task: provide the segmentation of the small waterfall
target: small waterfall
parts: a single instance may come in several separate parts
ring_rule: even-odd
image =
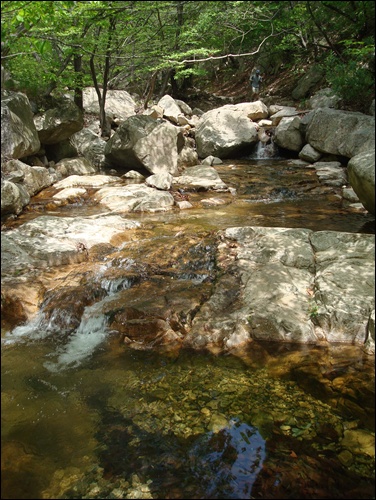
[[[83,360],[90,356],[108,335],[107,323],[107,319],[102,310],[103,304],[103,300],[84,309],[80,324],[76,330],[69,336],[66,344],[59,347],[48,355],[50,357],[57,357],[56,362],[47,362],[43,365],[51,372],[57,372],[67,368],[71,368],[80,365]],[[46,317],[42,310],[33,319],[24,325],[19,326],[6,334],[2,340],[2,346],[11,345],[20,342],[34,341],[44,339],[53,335],[58,337],[62,333],[58,331],[55,324],[51,325],[50,321]]]
[[[266,159],[275,158],[273,159],[279,158],[279,150],[278,146],[274,142],[273,137],[273,133],[269,130],[265,130],[261,127],[258,133],[259,140],[256,145],[255,149],[252,154],[247,157],[250,159]]]
[[[99,294],[95,303],[86,306],[83,310],[80,322],[77,322],[77,314],[73,304],[67,304],[66,300],[63,306],[59,308],[58,299],[64,297],[55,294],[51,295],[35,316],[25,324],[16,327],[5,334],[1,341],[2,345],[7,346],[22,342],[30,342],[52,337],[57,341],[58,347],[54,346],[52,351],[46,356],[54,359],[43,364],[51,372],[59,372],[65,369],[77,367],[86,359],[91,356],[96,349],[108,337],[107,318],[103,311],[103,305],[112,297],[123,290],[131,288],[139,279],[139,275],[124,275],[124,269],[131,269],[135,262],[132,258],[125,261],[116,261],[120,268],[114,265],[114,261],[109,262],[102,266],[93,279],[93,283],[98,284],[105,293],[105,297],[100,300],[97,299],[103,295]],[[45,308],[51,308],[51,301],[54,306],[52,311]],[[97,286],[93,286],[93,290],[97,290]],[[70,293],[74,294],[74,287]]]
[[[268,159],[273,158],[275,159],[279,157],[279,150],[278,146],[274,143],[273,138],[269,143],[265,143],[261,141],[258,141],[255,150],[248,158],[253,159]]]
[[[2,341],[2,345],[10,345],[19,342],[30,340],[38,340],[43,339],[47,337],[53,333],[53,329],[51,329],[50,324],[45,315],[42,311],[39,311],[37,315],[25,324],[16,327],[11,331],[6,333]]]
[[[68,368],[72,368],[80,365],[83,360],[90,356],[108,335],[106,316],[102,313],[102,301],[85,308],[80,324],[76,331],[71,335],[68,342],[65,346],[60,348],[57,352],[51,353],[51,356],[57,356],[56,362],[47,362],[43,364],[50,372],[57,372]]]

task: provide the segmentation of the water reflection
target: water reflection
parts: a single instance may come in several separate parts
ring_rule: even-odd
[[[205,492],[205,498],[251,499],[252,488],[266,456],[266,450],[265,441],[255,427],[242,423],[237,419],[232,419],[229,424],[216,432],[210,432],[197,440],[189,454],[191,459],[193,474]]]

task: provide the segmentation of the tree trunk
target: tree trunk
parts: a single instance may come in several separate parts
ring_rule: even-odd
[[[167,93],[168,84],[170,83],[171,87],[171,92],[172,96],[177,96],[179,91],[177,83],[174,77],[176,71],[174,68],[170,68],[165,75],[160,92],[160,98]],[[183,25],[184,21],[184,2],[177,1],[176,4],[176,12],[177,22],[176,27],[174,49],[175,51],[179,50],[180,44],[180,39],[181,29]]]
[[[171,74],[172,70],[173,69],[168,69],[164,75],[162,82],[162,85],[160,90],[159,95],[160,98],[164,96],[167,92],[167,90]]]
[[[99,107],[99,117],[101,132],[101,137],[110,137],[110,126],[107,120],[105,109],[105,97],[104,88],[102,94],[97,80],[94,63],[94,53],[90,59],[90,65],[91,73],[95,89],[97,94]]]
[[[94,64],[95,50],[92,54],[90,60],[90,68],[93,81],[96,92],[98,97],[99,111],[99,116],[101,132],[102,137],[111,137],[111,127],[109,122],[107,119],[105,109],[106,97],[108,85],[111,53],[111,44],[113,32],[114,32],[116,23],[114,18],[110,18],[106,52],[105,60],[105,64],[103,76],[103,83],[102,94],[97,81],[96,73]]]
[[[147,109],[148,103],[152,96],[154,91],[155,84],[156,78],[158,74],[158,71],[157,71],[152,75],[151,79],[148,92],[144,103],[144,109]]]
[[[82,70],[82,55],[75,55],[74,58],[74,68],[76,79],[76,85],[74,91],[74,101],[81,111],[83,111],[83,95],[82,82],[83,80],[82,75],[83,77]]]
[[[172,69],[170,73],[171,92],[171,95],[175,97],[178,97],[179,93],[179,89],[176,79],[175,81],[175,76],[176,70],[174,69]]]

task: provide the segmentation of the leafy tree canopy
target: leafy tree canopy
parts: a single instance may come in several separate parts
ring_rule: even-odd
[[[374,29],[375,9],[373,1],[288,1],[194,1],[188,0],[148,1],[1,1],[2,65],[10,75],[6,86],[34,95],[47,94],[53,90],[78,89],[96,82],[99,88],[123,88],[145,96],[148,92],[165,92],[168,85],[172,85],[171,93],[178,92],[199,79],[210,78],[218,67],[230,65],[232,70],[261,64],[266,72],[274,74],[284,68],[296,68],[314,62],[326,69],[328,82],[346,99],[370,99],[374,91]]]

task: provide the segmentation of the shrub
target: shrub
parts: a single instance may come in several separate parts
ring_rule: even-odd
[[[351,108],[363,110],[368,110],[371,102],[374,97],[374,73],[373,69],[374,49],[374,45],[367,45],[360,43],[344,49],[343,58],[339,59],[336,55],[332,54],[327,58],[325,63],[326,75],[327,80],[335,93],[340,96],[345,104]]]

